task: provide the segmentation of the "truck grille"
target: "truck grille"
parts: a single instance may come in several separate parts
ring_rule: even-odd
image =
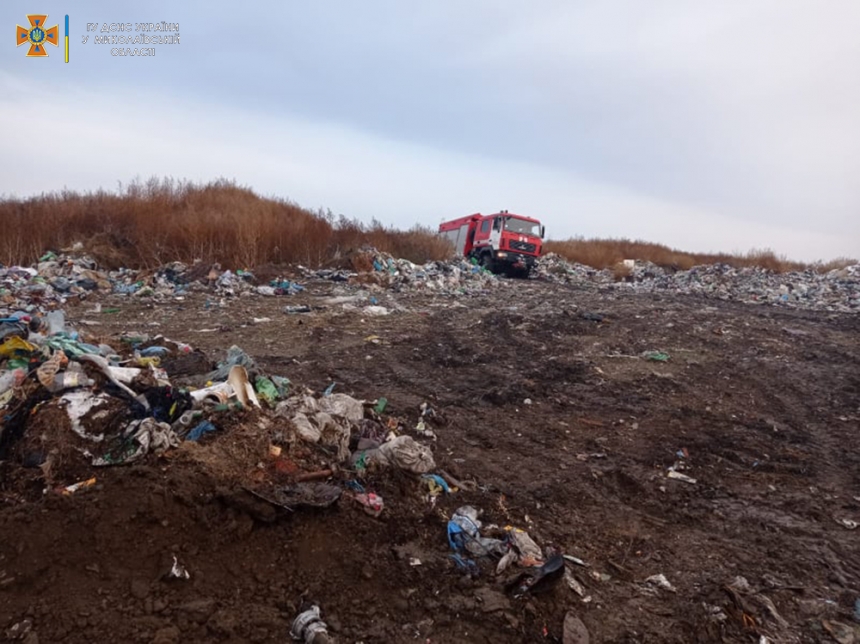
[[[531,243],[516,241],[509,241],[509,247],[514,250],[526,253],[534,253],[536,249],[536,245]]]

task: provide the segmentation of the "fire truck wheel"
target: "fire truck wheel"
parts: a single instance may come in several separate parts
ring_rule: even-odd
[[[484,253],[481,257],[481,263],[482,267],[491,272],[494,272],[494,262],[491,253]]]

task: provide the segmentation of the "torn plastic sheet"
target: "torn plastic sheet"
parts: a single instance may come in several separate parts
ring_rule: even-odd
[[[296,430],[296,436],[303,441],[337,447],[337,459],[344,462],[349,456],[349,441],[352,427],[363,419],[363,403],[345,394],[334,394],[328,397],[317,399],[309,395],[297,396],[277,404],[277,414],[291,421]]]
[[[345,394],[332,394],[327,397],[323,397],[317,401],[320,411],[325,412],[331,415],[342,417],[352,424],[356,424],[364,418],[363,402]]]
[[[540,548],[527,532],[517,528],[512,528],[509,533],[509,538],[512,546],[518,554],[517,560],[520,566],[541,566],[544,562],[544,557]]]
[[[108,370],[113,377],[120,382],[126,384],[130,384],[134,378],[141,374],[142,370],[140,368],[126,367],[108,366]]]
[[[452,550],[459,551],[464,549],[471,554],[478,556],[496,555],[501,556],[505,553],[505,546],[503,540],[481,537],[480,532],[482,524],[479,518],[479,511],[472,506],[461,506],[452,516],[447,527],[449,544]]]
[[[222,381],[227,379],[233,367],[238,366],[244,367],[249,372],[255,372],[257,367],[255,361],[238,346],[234,345],[228,349],[225,361],[219,364],[217,369],[206,375],[207,379],[211,381]]]
[[[180,440],[168,423],[160,423],[151,417],[129,423],[119,439],[116,447],[110,449],[104,456],[94,458],[92,462],[93,466],[105,466],[125,464],[138,460],[150,452],[159,452],[180,445]]]
[[[150,409],[149,403],[144,396],[139,395],[124,384],[112,373],[110,365],[106,359],[100,355],[86,354],[82,354],[76,357],[82,361],[90,362],[96,365],[114,385],[128,394],[132,398],[139,402],[147,411]]]
[[[65,405],[66,411],[71,423],[71,427],[74,432],[83,438],[95,442],[100,442],[104,440],[104,434],[95,435],[89,434],[80,422],[82,418],[95,408],[105,403],[109,400],[109,396],[105,394],[94,394],[90,391],[86,390],[76,390],[65,393],[60,399],[60,403]]]
[[[427,474],[436,468],[431,449],[418,443],[410,436],[404,435],[382,444],[377,448],[366,452],[366,460],[385,466],[395,466],[401,469],[418,474]]]
[[[303,506],[322,508],[332,506],[341,496],[343,491],[340,487],[326,483],[314,482],[300,482],[292,485],[284,486],[265,491],[245,488],[248,492],[274,505],[290,510]]]

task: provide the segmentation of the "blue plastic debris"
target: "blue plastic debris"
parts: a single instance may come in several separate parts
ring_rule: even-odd
[[[217,429],[210,421],[202,421],[187,433],[186,440],[195,441],[199,440],[203,435],[205,433],[211,432]]]
[[[359,481],[355,480],[351,480],[344,483],[347,487],[359,493],[365,493],[366,491],[363,485]]]
[[[336,382],[332,382],[325,390],[323,394],[324,397],[327,397],[331,395],[336,385]]]
[[[304,291],[305,287],[297,283],[286,280],[274,279],[270,281],[270,286],[276,289],[279,294],[293,294]]]
[[[162,346],[151,346],[140,351],[141,356],[146,357],[162,357],[168,354],[171,350],[166,347]]]
[[[420,478],[425,479],[432,479],[438,486],[442,488],[445,493],[448,494],[451,492],[449,485],[447,483],[441,476],[433,474],[425,474]]]
[[[130,295],[135,293],[142,288],[143,284],[142,282],[138,282],[130,284],[113,283],[113,292],[120,294],[126,294]]]
[[[470,559],[464,559],[460,554],[452,554],[448,556],[456,565],[458,569],[464,570],[474,576],[478,576],[480,573],[480,569],[474,561]]]

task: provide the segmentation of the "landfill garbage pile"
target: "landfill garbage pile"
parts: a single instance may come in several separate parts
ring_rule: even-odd
[[[116,294],[159,301],[170,298],[182,298],[190,292],[212,292],[220,296],[248,296],[255,294],[269,297],[294,295],[305,290],[303,285],[282,276],[260,284],[251,270],[222,271],[219,264],[207,265],[197,263],[190,266],[179,262],[172,262],[152,271],[123,268],[112,271],[102,270],[93,258],[78,252],[63,254],[48,252],[32,267],[0,267],[0,315],[7,316],[18,310],[30,315],[39,315],[64,304],[72,298],[83,299],[96,292]]]
[[[109,293],[158,301],[184,297],[192,292],[211,293],[221,297],[290,296],[303,292],[306,286],[281,275],[263,283],[248,269],[222,270],[219,264],[171,262],[155,270],[101,270],[93,258],[75,251],[63,254],[47,253],[32,267],[0,267],[0,316],[8,317],[17,313],[40,316],[74,298],[84,299],[94,292]],[[568,261],[553,252],[538,259],[530,277],[555,283],[598,286],[638,292],[663,292],[700,295],[731,301],[775,304],[795,308],[835,311],[860,311],[860,264],[824,273],[808,270],[799,272],[779,273],[756,267],[736,268],[723,264],[697,266],[685,271],[671,271],[646,261],[629,261],[627,276],[621,281],[608,269],[601,270]],[[356,285],[373,285],[401,294],[478,295],[516,281],[502,279],[463,257],[418,265],[366,247],[354,259],[355,265],[371,267],[366,272],[298,267],[305,277]],[[308,312],[301,306],[288,306],[288,313]]]
[[[363,281],[377,284],[396,292],[425,292],[449,295],[465,295],[482,293],[503,283],[498,277],[474,263],[463,258],[456,258],[445,261],[435,261],[420,265],[415,264],[408,260],[395,258],[389,254],[370,248],[362,250],[360,254],[365,263],[373,266],[368,273],[360,273],[352,271],[327,269],[315,270],[303,268],[304,275],[338,282]]]
[[[553,252],[540,259],[535,271],[535,277],[548,281],[569,284],[593,284],[644,293],[662,292],[700,295],[726,300],[753,303],[767,303],[805,309],[849,312],[860,310],[860,264],[821,273],[811,270],[796,272],[779,273],[757,267],[735,268],[725,264],[703,265],[683,271],[669,271],[650,262],[635,260],[626,280],[618,282],[609,270],[599,270],[567,261]]]
[[[0,459],[18,463],[44,482],[44,489],[69,494],[93,484],[97,468],[136,463],[151,455],[164,455],[188,443],[210,442],[253,423],[255,436],[265,442],[257,456],[268,459],[268,474],[233,482],[273,506],[292,510],[299,506],[324,507],[336,502],[345,490],[374,517],[383,511],[382,497],[364,488],[356,477],[396,469],[417,476],[431,473],[436,468],[431,448],[405,433],[406,422],[384,414],[386,399],[366,402],[334,391],[334,382],[321,395],[306,389],[295,390],[287,377],[264,373],[250,356],[235,345],[229,348],[223,361],[215,365],[204,359],[196,379],[202,386],[180,386],[174,375],[187,375],[187,370],[173,367],[195,352],[189,345],[158,336],[126,332],[114,345],[68,328],[62,310],[37,319],[24,315],[6,320],[0,351]]]
[[[649,276],[637,278],[635,271],[633,283],[618,285],[631,287],[640,292],[652,292],[667,291],[685,294],[700,294],[725,300],[777,304],[796,308],[847,312],[860,310],[860,265],[855,265],[821,274],[812,270],[797,272],[777,273],[758,267],[736,268],[723,264],[696,266],[686,271],[667,273],[652,265],[647,268]]]
[[[610,284],[615,281],[612,272],[608,270],[600,270],[581,264],[569,261],[555,253],[547,253],[538,259],[532,273],[534,278],[558,283],[571,284],[587,283]]]

